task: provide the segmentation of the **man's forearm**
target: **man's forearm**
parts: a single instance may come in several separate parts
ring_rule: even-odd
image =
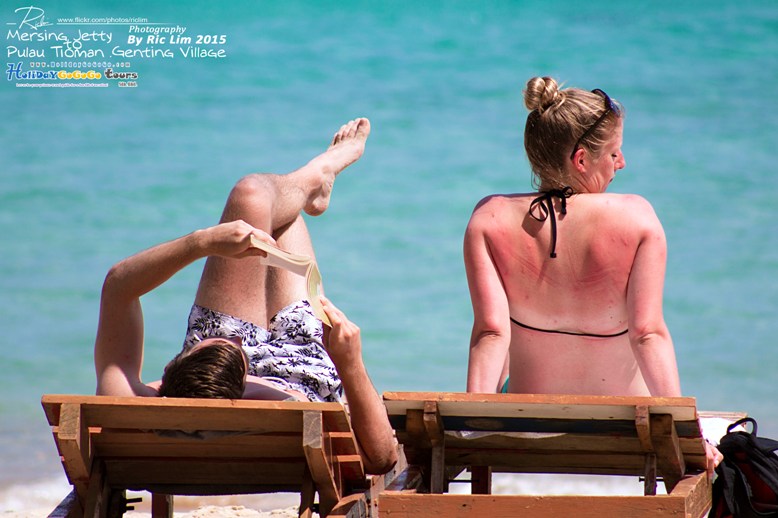
[[[397,449],[393,431],[389,422],[385,407],[368,376],[363,364],[339,370],[350,412],[352,426],[363,454],[366,472],[376,474],[382,474],[388,471],[397,461]]]
[[[104,293],[108,292],[111,296],[129,299],[138,298],[154,289],[165,282],[181,269],[205,255],[197,235],[198,231],[156,246],[138,253],[121,261],[112,267],[107,276],[104,288]]]
[[[361,341],[359,328],[325,297],[321,296],[322,307],[333,325],[324,327],[324,344],[342,382],[350,409],[352,425],[361,448],[366,470],[370,473],[379,474],[387,472],[397,461],[396,441],[383,403],[368,376],[361,354]]]

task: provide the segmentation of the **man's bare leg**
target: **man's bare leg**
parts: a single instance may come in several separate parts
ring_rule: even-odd
[[[308,298],[306,278],[284,269],[271,267],[267,268],[266,283],[266,314],[270,319],[290,303]],[[276,242],[280,248],[297,254],[309,256],[315,260],[314,250],[307,227],[302,215],[298,215],[297,219],[285,228],[282,232],[275,236]]]
[[[322,214],[328,207],[335,178],[343,170],[361,157],[370,131],[368,119],[357,119],[342,126],[333,138],[328,149],[299,169],[286,175],[266,174],[251,174],[238,181],[228,198],[221,220],[225,222],[241,219],[280,240],[287,229],[300,218],[302,212],[312,215]],[[268,306],[278,304],[265,299],[268,288],[268,268],[260,264],[258,258],[230,259],[210,256],[206,262],[195,301],[199,305],[243,319],[265,327],[273,313],[268,313]],[[311,254],[313,250],[305,230],[306,242],[300,243],[300,250],[294,240],[288,243],[288,252]]]

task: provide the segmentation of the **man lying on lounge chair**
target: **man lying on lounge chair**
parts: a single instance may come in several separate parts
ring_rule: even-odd
[[[230,193],[219,225],[202,229],[134,255],[112,266],[103,285],[95,350],[97,395],[272,399],[296,399],[306,401],[348,401],[352,423],[367,473],[385,473],[397,462],[395,440],[383,404],[369,379],[361,354],[360,329],[323,296],[320,302],[332,325],[329,329],[315,316],[307,299],[306,279],[289,271],[261,264],[266,254],[251,244],[252,239],[266,242],[289,252],[314,257],[314,250],[301,212],[317,217],[327,209],[336,175],[362,156],[370,128],[368,119],[357,119],[346,124],[336,133],[328,149],[296,171],[283,175],[254,173],[239,180]],[[161,382],[143,383],[141,379],[144,328],[140,297],[158,287],[184,267],[203,257],[207,258],[190,317],[183,349],[166,367]]]

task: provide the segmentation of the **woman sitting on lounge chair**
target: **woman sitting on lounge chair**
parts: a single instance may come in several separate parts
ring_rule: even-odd
[[[487,392],[679,396],[681,391],[673,343],[664,319],[662,303],[666,256],[666,243],[663,228],[651,205],[639,195],[605,193],[615,174],[626,166],[622,152],[623,108],[602,90],[560,89],[555,79],[536,77],[528,81],[524,97],[529,112],[525,129],[525,147],[539,192],[488,196],[476,206],[465,233],[464,256],[474,315],[467,384],[468,392]]]

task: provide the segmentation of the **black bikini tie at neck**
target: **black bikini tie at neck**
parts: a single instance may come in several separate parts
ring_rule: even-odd
[[[551,229],[551,249],[550,258],[557,258],[556,250],[557,233],[556,218],[553,203],[553,197],[559,198],[561,202],[560,214],[566,215],[566,200],[575,193],[571,186],[567,186],[561,189],[553,189],[543,192],[530,203],[529,214],[539,222],[544,222],[550,215]],[[535,215],[536,211],[541,215]]]

